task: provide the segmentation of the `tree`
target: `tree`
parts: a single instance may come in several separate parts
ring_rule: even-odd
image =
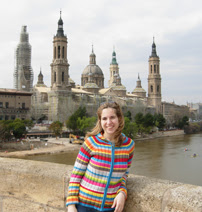
[[[77,121],[80,116],[81,120],[85,115],[86,117],[86,108],[84,107],[79,107],[78,110],[75,111],[69,118],[66,122],[66,127],[74,131],[77,131],[78,130]]]
[[[77,121],[77,125],[78,129],[82,132],[80,133],[83,134],[83,135],[87,133],[89,131],[95,126],[97,119],[96,117],[86,117],[84,116],[83,118],[79,117]]]
[[[130,111],[127,111],[124,115],[124,117],[128,117],[131,122],[132,119],[132,115]]]
[[[154,125],[154,118],[152,114],[148,113],[144,116],[144,119],[143,126],[147,128],[148,127],[153,127]]]
[[[12,124],[11,122],[11,126],[14,137],[18,139],[23,137],[27,133],[25,123],[24,124],[23,120],[19,119],[15,119],[13,122]]]
[[[136,114],[135,117],[135,123],[136,123],[138,127],[142,124],[143,124],[144,120],[144,116],[143,113],[140,112]]]
[[[159,128],[161,130],[165,127],[166,123],[166,119],[164,118],[162,114],[155,114],[154,116],[154,120],[155,126]]]
[[[49,128],[55,135],[57,140],[57,138],[60,134],[61,136],[62,131],[63,123],[60,122],[60,121],[56,121],[52,123],[49,127]]]
[[[137,133],[138,129],[137,124],[135,122],[131,122],[129,118],[128,117],[124,117],[125,124],[124,126],[123,133],[132,138],[133,139],[134,139]]]
[[[1,120],[0,123],[0,139],[3,141],[9,141],[12,137],[12,132],[11,123],[14,121],[8,120]]]
[[[33,121],[31,120],[25,119],[27,120],[23,120],[23,121],[25,125],[28,129],[31,129],[34,125]]]

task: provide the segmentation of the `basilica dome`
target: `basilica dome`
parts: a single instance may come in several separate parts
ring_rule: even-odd
[[[89,74],[91,71],[92,75],[102,75],[103,77],[103,73],[101,69],[98,65],[94,64],[90,64],[84,69],[82,74],[85,75]]]
[[[83,86],[87,83],[94,83],[100,88],[104,88],[104,75],[101,69],[96,63],[96,54],[95,56],[94,52],[92,48],[92,53],[90,54],[89,63],[83,71],[81,77],[81,85]]]

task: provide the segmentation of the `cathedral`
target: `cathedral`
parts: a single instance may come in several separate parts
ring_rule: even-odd
[[[108,86],[104,85],[104,75],[102,70],[96,62],[96,55],[92,45],[92,51],[89,56],[89,64],[86,66],[81,74],[81,85],[76,85],[74,81],[70,78],[69,67],[69,62],[67,56],[67,50],[68,44],[66,35],[64,34],[63,21],[60,13],[60,17],[58,23],[58,28],[56,34],[53,38],[53,56],[51,64],[51,86],[47,87],[43,80],[43,75],[41,69],[38,77],[38,81],[36,85],[32,86],[33,80],[31,62],[28,64],[23,64],[22,59],[20,66],[15,69],[14,76],[16,89],[21,90],[25,89],[32,92],[32,99],[31,118],[37,121],[41,120],[54,121],[58,120],[62,122],[66,121],[70,115],[81,106],[85,106],[87,110],[88,115],[95,115],[98,107],[102,102],[111,101],[115,101],[120,104],[124,112],[130,111],[134,117],[136,113],[140,112],[144,113],[149,112],[153,114],[156,113],[164,113],[166,106],[162,104],[161,87],[160,62],[159,56],[157,55],[155,42],[153,41],[151,54],[149,58],[148,83],[148,96],[146,96],[146,92],[142,87],[139,73],[137,79],[136,86],[132,92],[127,92],[126,87],[122,84],[121,77],[121,71],[118,64],[115,50],[113,50],[111,62],[109,65],[109,69],[110,77],[108,81]],[[31,48],[28,44],[28,40],[25,41],[29,47],[29,55],[31,54],[30,49]],[[24,50],[24,51],[28,51],[28,47],[24,49]],[[21,52],[23,56],[23,48]],[[23,28],[25,31],[26,27]]]

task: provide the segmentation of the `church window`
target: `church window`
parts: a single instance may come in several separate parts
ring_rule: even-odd
[[[159,75],[159,65],[157,65],[157,72]]]
[[[54,59],[56,59],[56,47],[54,47]]]
[[[0,108],[3,108],[3,102],[0,102]]]
[[[6,102],[6,103],[5,107],[8,108],[9,108],[9,102]]]
[[[64,72],[62,72],[62,82],[64,82]]]
[[[160,88],[158,84],[157,87],[157,91],[158,93],[160,89],[158,88]]]
[[[151,75],[152,73],[152,64],[151,66]]]
[[[56,72],[54,72],[54,82],[56,82]]]
[[[25,109],[25,103],[22,103],[22,109]]]
[[[65,53],[64,49],[65,47],[63,45],[62,52],[62,57],[64,60],[64,53]]]
[[[154,73],[156,73],[156,65],[154,65]]]
[[[153,92],[153,86],[151,84],[151,92]]]
[[[60,57],[60,46],[58,46],[58,60]]]

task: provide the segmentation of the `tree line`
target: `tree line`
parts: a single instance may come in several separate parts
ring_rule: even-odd
[[[152,115],[151,113],[144,114],[141,112],[137,113],[133,118],[130,111],[129,111],[124,114],[125,126],[123,130],[123,133],[132,138],[135,138],[137,135],[140,136],[151,133],[157,129],[159,130],[163,130],[167,128],[166,121],[162,114],[156,114]],[[77,135],[83,136],[95,126],[97,119],[98,118],[93,116],[89,117],[85,107],[79,107],[68,119],[65,124],[67,128],[73,133]],[[13,137],[17,139],[21,138],[27,134],[27,130],[32,128],[34,124],[31,120],[23,120],[17,119],[15,120],[6,120],[8,121],[2,120],[0,122],[0,137],[1,141],[8,141]],[[59,121],[55,121],[49,126],[49,130],[53,132],[56,137],[61,136],[63,129],[63,124]],[[182,129],[186,129],[187,133],[189,131],[188,124],[188,117],[184,116],[183,118],[177,120],[174,127]]]
[[[155,128],[159,130],[162,130],[166,128],[166,120],[163,116],[162,114],[156,114],[152,115],[151,113],[144,114],[140,112],[135,115],[135,117],[132,117],[131,113],[129,110],[128,112],[124,114],[125,125],[123,131],[123,133],[132,138],[135,138],[137,135],[142,136],[145,134],[148,134],[152,132]],[[85,107],[79,107],[69,118],[65,123],[67,128],[73,133],[77,135],[83,136],[94,127],[97,121],[97,117],[88,117]],[[178,128],[183,129],[185,125],[188,125],[188,118],[189,117],[185,116],[182,118],[177,120],[174,127]],[[54,132],[54,128],[57,129],[59,128],[59,125],[63,124],[57,121],[52,123],[50,127],[54,133],[57,133],[57,137],[62,132],[62,128],[61,126],[61,131],[60,133],[58,130]]]

